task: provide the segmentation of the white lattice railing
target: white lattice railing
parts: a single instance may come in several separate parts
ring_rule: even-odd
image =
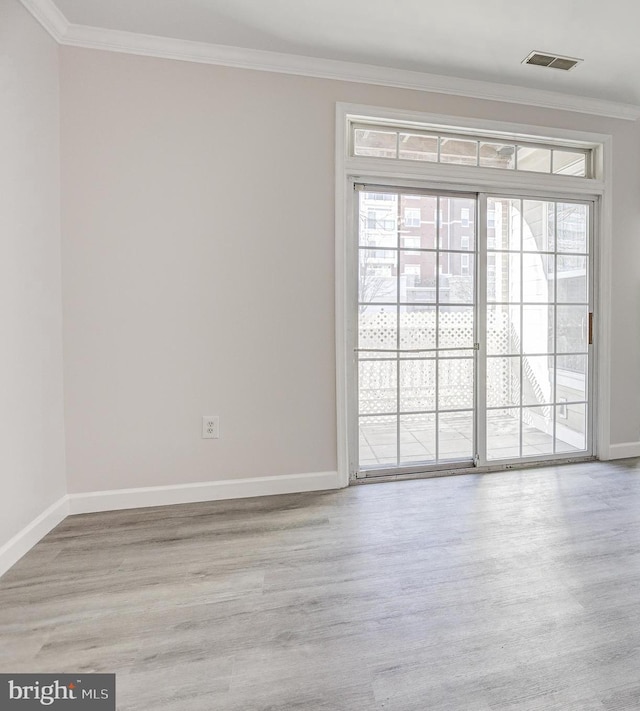
[[[419,359],[404,356],[400,361],[400,410],[405,412],[432,410],[436,409],[436,366],[440,409],[473,409],[473,365],[474,315],[471,309],[441,312],[436,325],[436,308],[426,308],[400,314],[400,349],[424,349],[436,347],[436,326],[439,333],[438,348],[469,348],[469,354],[451,352],[455,359],[436,361],[424,352]],[[391,357],[372,353],[371,357],[380,359],[359,362],[359,398],[361,414],[392,413],[397,409],[398,362]],[[507,358],[488,359],[487,390],[488,406],[494,406],[519,402],[520,378]],[[360,314],[359,327],[359,348],[392,349],[397,348],[396,311]],[[489,311],[487,315],[487,345],[490,354],[519,352],[518,336],[511,327],[508,313],[504,311]],[[540,385],[536,382],[528,383],[534,392],[540,392]],[[534,377],[533,372],[525,370],[524,376],[527,381]]]

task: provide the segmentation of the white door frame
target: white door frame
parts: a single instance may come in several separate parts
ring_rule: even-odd
[[[349,384],[355,364],[353,349],[349,347],[354,337],[351,314],[356,297],[355,284],[349,282],[348,266],[353,260],[355,222],[352,197],[355,182],[382,182],[389,186],[455,190],[478,193],[516,191],[524,196],[544,195],[594,201],[594,226],[597,232],[594,260],[594,316],[595,323],[593,358],[598,367],[593,402],[595,419],[594,454],[602,460],[610,458],[611,280],[611,251],[612,221],[611,198],[611,136],[544,127],[489,121],[338,103],[336,107],[336,180],[335,184],[336,218],[335,231],[337,451],[338,473],[341,486],[349,485],[351,440],[358,435],[355,419],[348,417],[352,407]],[[436,164],[410,164],[386,159],[353,157],[349,155],[349,125],[355,117],[393,122],[426,124],[455,129],[499,132],[513,136],[539,137],[559,141],[575,141],[593,144],[595,148],[595,178],[578,178],[567,176],[509,172],[498,169]]]

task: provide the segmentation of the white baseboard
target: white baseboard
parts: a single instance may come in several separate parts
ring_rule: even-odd
[[[640,442],[626,442],[628,443],[614,444],[610,444],[608,455],[609,453],[608,459],[620,459],[625,458],[640,457]]]
[[[180,485],[160,486],[69,494],[69,514],[75,514],[208,501],[336,489],[341,487],[338,472],[332,471],[300,474],[225,480]]]
[[[6,543],[0,547],[0,577],[4,574],[49,532],[66,518],[69,512],[68,503],[68,497],[65,495],[49,507]]]

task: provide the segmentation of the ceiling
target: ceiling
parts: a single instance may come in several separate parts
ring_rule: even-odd
[[[636,0],[540,0],[526,3],[515,0],[449,0],[296,0],[54,0],[70,23],[200,42],[363,63],[553,91],[632,104],[640,104],[640,44],[637,40],[640,6]],[[583,58],[585,62],[569,72],[520,64],[532,50]]]

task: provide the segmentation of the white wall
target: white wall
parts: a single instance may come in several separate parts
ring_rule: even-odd
[[[59,124],[58,48],[56,44],[17,0],[2,0],[0,6],[0,246],[0,547],[66,493],[63,416],[60,229]]]
[[[640,392],[640,320],[633,315],[638,311],[640,248],[640,136],[636,124],[576,114],[417,92],[100,52],[66,47],[61,49],[61,73],[65,377],[68,477],[71,492],[331,470],[336,470],[334,300],[334,103],[341,101],[614,134],[614,329],[612,442],[640,441],[640,398],[628,394]],[[220,441],[200,440],[200,416],[220,414],[222,434]]]

